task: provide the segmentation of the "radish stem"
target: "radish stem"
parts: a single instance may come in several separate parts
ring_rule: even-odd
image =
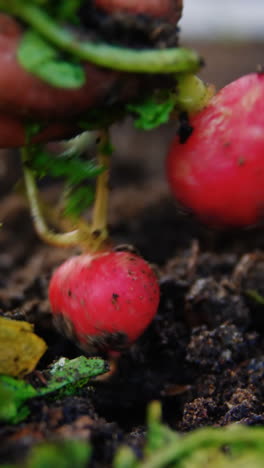
[[[24,177],[28,201],[30,206],[30,210],[34,226],[37,233],[41,239],[50,244],[55,245],[59,247],[68,247],[73,246],[79,243],[80,238],[80,234],[79,230],[75,230],[67,233],[56,233],[51,230],[48,226],[43,215],[39,198],[38,190],[35,178],[34,173],[28,165],[30,161],[29,160],[28,148],[24,147],[21,151],[23,166]]]
[[[109,135],[107,130],[105,130],[100,132],[100,146],[97,157],[99,165],[104,167],[106,169],[97,177],[96,192],[95,201],[92,219],[92,225],[91,227],[94,240],[94,245],[97,249],[102,242],[108,238],[107,225],[108,200],[109,190],[108,186],[109,178],[109,154],[105,151],[105,147],[108,143],[109,139]]]

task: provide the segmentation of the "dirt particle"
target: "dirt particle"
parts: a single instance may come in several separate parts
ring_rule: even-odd
[[[246,161],[247,160],[243,157],[239,157],[237,161],[238,166],[244,166]]]
[[[114,293],[112,295],[111,301],[114,306],[117,306],[118,305],[119,295],[120,294]]]

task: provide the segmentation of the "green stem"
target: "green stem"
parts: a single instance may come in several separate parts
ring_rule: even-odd
[[[97,157],[99,165],[104,167],[106,169],[97,177],[96,191],[95,202],[94,206],[92,219],[91,232],[94,237],[94,244],[96,249],[108,238],[107,223],[108,202],[109,194],[109,189],[108,185],[109,181],[109,155],[104,150],[105,145],[107,145],[109,141],[109,136],[108,131],[104,130],[105,131],[101,131],[100,138],[100,148]]]
[[[200,67],[201,63],[200,57],[194,51],[183,48],[151,49],[139,50],[92,42],[86,40],[82,41],[78,41],[71,33],[55,23],[44,11],[31,4],[27,4],[20,0],[0,0],[0,9],[16,16],[28,24],[49,41],[62,50],[67,52],[80,59],[101,66],[122,71],[140,73],[152,73],[196,72]]]
[[[220,448],[224,446],[231,447],[235,445],[241,447],[244,445],[251,445],[253,448],[257,446],[262,447],[264,442],[263,431],[260,431],[256,428],[249,431],[242,427],[240,428],[231,428],[220,431],[216,429],[205,429],[196,431],[182,438],[178,443],[174,441],[162,449],[156,452],[140,465],[143,468],[162,468],[169,466],[173,463],[174,465],[182,458],[194,453],[194,450],[208,448]]]
[[[50,244],[60,247],[68,247],[78,245],[80,240],[80,234],[79,230],[75,230],[67,233],[56,233],[51,230],[47,225],[42,212],[39,199],[38,190],[36,183],[34,174],[32,170],[28,167],[29,159],[28,148],[24,147],[21,151],[23,166],[24,177],[28,201],[30,206],[30,210],[34,226],[37,233],[41,239]]]

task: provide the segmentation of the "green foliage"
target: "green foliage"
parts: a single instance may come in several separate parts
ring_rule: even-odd
[[[170,115],[173,110],[175,106],[175,101],[172,96],[168,95],[164,100],[164,98],[152,96],[140,102],[132,104],[127,104],[127,110],[138,116],[134,121],[135,127],[141,129],[146,130],[150,130],[155,128],[169,121]]]
[[[93,179],[99,175],[103,170],[103,168],[97,165],[92,161],[88,161],[82,158],[77,154],[71,154],[70,156],[67,154],[54,155],[42,149],[41,146],[34,146],[31,151],[31,155],[30,166],[36,173],[38,177],[43,177],[48,175],[54,178],[64,178],[68,184],[73,185],[83,182],[88,179]]]
[[[84,0],[56,0],[56,2],[53,0],[23,0],[25,3],[35,5],[44,8],[46,12],[50,14],[52,18],[55,18],[60,21],[69,21],[72,23],[78,23],[78,19],[77,14],[80,7]]]
[[[257,290],[248,290],[244,293],[246,293],[246,295],[258,304],[260,305],[264,305],[264,296],[260,294]]]
[[[85,159],[78,153],[68,150],[58,155],[51,154],[39,145],[31,145],[28,147],[29,159],[28,163],[39,179],[45,176],[62,179],[65,185],[64,200],[64,214],[73,217],[79,217],[83,211],[90,206],[94,199],[94,191],[93,186],[87,182],[94,179],[105,170],[103,167],[98,165],[93,161]]]
[[[27,144],[30,144],[32,138],[40,132],[44,127],[43,123],[40,124],[39,122],[28,122],[25,127],[26,140]]]
[[[136,128],[147,130],[155,128],[169,121],[171,113],[175,110],[179,112],[184,111],[192,114],[197,112],[207,105],[214,92],[214,88],[212,86],[208,86],[195,75],[187,73],[180,73],[175,76],[175,89],[157,91],[152,95],[138,102],[127,105],[127,110],[136,116],[135,123]]]
[[[93,189],[89,186],[82,186],[72,190],[70,187],[66,192],[67,196],[64,211],[65,216],[68,216],[73,218],[77,218],[84,212],[87,207],[93,203],[95,197]]]
[[[247,427],[240,425],[233,425],[223,428],[205,428],[193,431],[185,435],[180,435],[161,423],[161,409],[158,402],[155,402],[150,405],[148,416],[148,422],[147,439],[142,460],[138,460],[131,448],[124,446],[117,453],[114,460],[113,468],[249,468],[262,468],[264,457],[264,427]]]
[[[60,52],[37,33],[32,30],[28,30],[24,35],[20,43],[20,46],[18,50],[18,58],[22,66],[29,72],[42,79],[46,82],[53,86],[63,88],[79,88],[84,85],[86,79],[84,70],[82,66],[71,60],[62,59]]]
[[[91,453],[91,449],[90,445],[84,442],[67,440],[62,442],[52,443],[48,443],[34,447],[29,455],[24,468],[73,468],[71,467],[80,468],[85,468],[90,457]]]
[[[114,148],[110,141],[108,140],[106,141],[100,145],[99,151],[102,153],[106,155],[111,156],[114,150]]]
[[[15,424],[21,421],[27,417],[29,413],[29,409],[24,404],[27,400],[33,398],[37,396],[37,391],[33,387],[22,380],[18,380],[12,377],[0,375],[0,421],[4,421]]]
[[[56,397],[62,397],[66,395],[75,395],[82,387],[86,386],[91,379],[106,372],[108,369],[107,363],[99,358],[92,358],[88,359],[82,356],[72,360],[62,358],[55,363],[49,370],[47,380],[47,386],[37,389],[23,381],[8,376],[0,375],[0,421],[3,421],[15,424],[25,419],[29,414],[29,409],[25,403],[32,398],[56,395]]]
[[[78,24],[79,22],[78,16],[77,14],[80,7],[84,0],[61,0],[54,2],[54,0],[49,0],[46,4],[48,3],[48,9],[51,16],[51,17],[56,18],[61,21],[69,21],[74,24]]]
[[[67,440],[62,442],[42,444],[33,448],[24,466],[26,468],[73,468],[71,467],[80,468],[85,468],[90,457],[91,453],[91,449],[90,445],[84,442]]]
[[[136,73],[163,74],[174,73],[195,72],[200,68],[201,62],[200,58],[194,51],[179,47],[160,49],[135,49],[110,45],[104,42],[98,42],[86,40],[81,40],[71,31],[61,27],[60,18],[53,17],[51,13],[49,14],[51,4],[46,2],[42,5],[35,1],[29,1],[13,0],[9,2],[5,0],[0,0],[0,9],[5,12],[13,14],[25,23],[28,27],[32,29],[60,51],[69,54],[75,60],[88,61],[96,65],[106,67],[110,69]],[[65,15],[65,9],[60,9],[59,15]],[[72,11],[76,11],[74,5]],[[66,15],[70,15],[69,11]]]
[[[106,362],[100,358],[90,358],[88,359],[83,356],[71,360],[64,358],[59,359],[50,369],[49,372],[50,377],[48,381],[47,386],[39,390],[39,395],[47,395],[55,392],[61,396],[69,395],[73,395],[77,393],[79,389],[87,385],[88,382],[93,378],[104,373],[108,370],[108,366]]]
[[[25,461],[16,465],[3,465],[3,468],[73,468],[83,468],[87,467],[87,464],[91,455],[91,448],[89,444],[81,441],[73,440],[67,440],[54,443],[43,443],[32,448]]]

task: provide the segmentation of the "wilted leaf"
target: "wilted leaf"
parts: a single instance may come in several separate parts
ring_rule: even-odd
[[[47,349],[45,342],[33,332],[33,325],[26,322],[12,320],[0,317],[0,374],[3,374],[18,377],[25,375],[33,371],[39,360]]]

